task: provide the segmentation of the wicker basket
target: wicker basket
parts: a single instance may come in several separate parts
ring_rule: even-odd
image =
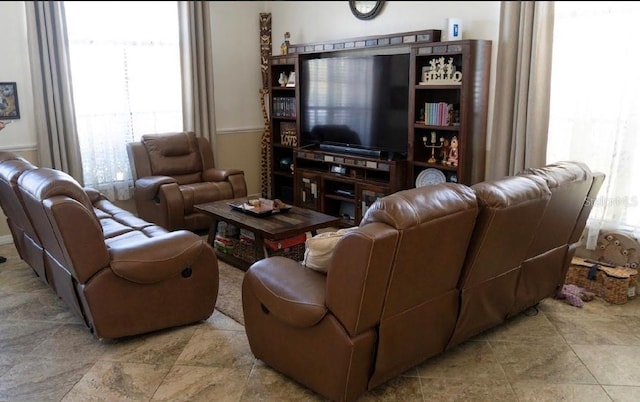
[[[233,250],[233,255],[238,258],[248,262],[252,263],[256,261],[255,254],[255,250],[253,241],[245,240],[246,239],[241,239],[237,241],[237,242]]]
[[[298,261],[302,261],[304,258],[306,234],[305,234],[278,242],[272,242],[265,239],[265,247],[268,256],[283,256]],[[256,262],[254,243],[251,239],[247,239],[242,237],[234,244],[233,251],[234,256],[250,263]]]
[[[564,282],[568,284],[573,284],[592,292],[601,297],[606,301],[613,304],[624,304],[631,298],[635,297],[637,284],[637,270],[624,267],[609,267],[597,265],[594,269],[594,263],[576,257],[569,268]]]

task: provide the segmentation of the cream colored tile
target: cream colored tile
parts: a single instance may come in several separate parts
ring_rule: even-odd
[[[105,351],[102,360],[163,365],[170,366],[174,363],[196,331],[196,326],[184,326],[164,330],[142,335],[114,340],[105,343]]]
[[[61,401],[67,402],[76,401],[82,402],[99,401],[121,401],[125,400],[138,401],[149,401],[169,370],[169,367],[148,364],[99,361],[77,383]]]
[[[280,373],[263,364],[262,362],[257,362],[250,374],[245,391],[240,400],[248,402],[257,401],[322,401],[326,400],[322,396],[299,384]]]
[[[59,324],[46,322],[24,321],[9,321],[0,319],[1,324],[0,337],[0,350],[4,353],[14,353],[25,354],[31,351],[43,342],[58,328]]]
[[[15,353],[11,353],[3,349],[1,354],[0,352],[0,377],[7,372],[22,359],[22,355]]]
[[[52,289],[42,282],[31,268],[27,269],[21,264],[17,264],[13,266],[2,266],[0,269],[0,291],[4,291],[13,293],[22,292],[52,292]]]
[[[559,312],[572,312],[575,314],[585,314],[592,313],[604,316],[640,316],[640,298],[635,298],[624,304],[617,305],[606,302],[601,297],[596,297],[595,299],[584,304],[585,305],[581,308],[574,307],[562,301],[549,298],[544,300],[539,304],[539,308],[544,312],[550,311]]]
[[[78,358],[87,361],[95,362],[105,351],[105,346],[101,341],[94,337],[86,327],[75,324],[63,324],[51,332],[50,336],[31,351],[29,355],[66,358]]]
[[[74,385],[77,381],[81,379],[85,372],[90,369],[93,363],[72,359],[61,359],[39,358],[37,359],[23,359],[0,377],[0,400],[7,401],[60,401],[63,397]]]
[[[240,368],[202,367],[175,365],[164,380],[154,395],[151,401],[165,401],[176,402],[187,401],[191,402],[228,401],[239,401],[243,392],[251,369],[250,365]]]
[[[482,378],[505,379],[505,375],[490,346],[486,341],[468,341],[438,356],[431,358],[417,367],[418,375],[424,378]]]
[[[485,332],[483,338],[490,341],[498,341],[546,344],[547,343],[554,343],[563,342],[562,338],[554,326],[545,315],[538,312],[536,315],[529,315],[522,313],[509,319],[504,323]]]
[[[456,401],[465,402],[514,402],[516,398],[508,382],[503,380],[489,379],[478,380],[471,378],[464,379],[460,378],[451,379],[445,378],[422,378],[421,383],[424,401],[452,402]]]
[[[206,329],[219,330],[223,330],[240,331],[244,332],[244,326],[216,309],[212,315],[205,321],[197,325]]]
[[[80,323],[80,321],[57,295],[51,291],[49,292],[11,293],[0,295],[0,318],[12,320],[25,320],[52,321],[64,323]]]
[[[590,345],[572,345],[575,352],[595,377],[600,384],[605,385],[617,385],[640,386],[640,347],[634,346]]]
[[[610,386],[606,385],[602,386],[614,402],[635,402],[640,401],[640,387],[620,386]]]
[[[252,366],[255,359],[250,349],[245,333],[236,331],[197,329],[195,333],[182,352],[176,363],[180,364],[196,366],[235,367]]]
[[[370,401],[372,402],[377,401],[423,401],[421,383],[421,379],[414,377],[397,377],[362,395],[358,400],[359,402]]]
[[[634,320],[637,326],[634,328],[640,328],[640,318],[603,315],[590,313],[588,315],[582,314],[578,315],[569,313],[558,313],[550,312],[546,314],[550,320],[569,344],[620,345],[627,345],[640,346],[640,331],[633,331]]]
[[[518,402],[555,402],[559,401],[574,402],[609,402],[611,400],[603,388],[599,385],[571,384],[551,384],[529,381],[521,381],[513,384],[513,388],[518,398]]]
[[[552,383],[571,383],[596,384],[595,379],[579,358],[568,345],[560,343],[556,344],[527,344],[500,342],[490,342],[492,348],[499,363],[510,381],[537,380]]]

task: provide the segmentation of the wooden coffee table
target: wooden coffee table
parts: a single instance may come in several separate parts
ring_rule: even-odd
[[[288,211],[259,217],[231,208],[230,204],[240,205],[245,202],[246,197],[232,200],[224,200],[194,205],[195,209],[208,215],[213,218],[208,235],[208,241],[213,247],[217,229],[218,222],[223,221],[252,232],[255,236],[254,247],[255,259],[257,260],[268,256],[264,243],[264,239],[276,241],[285,239],[309,232],[314,236],[318,229],[340,225],[340,218],[328,215],[312,210],[293,206]],[[220,259],[244,270],[248,269],[251,263],[235,256],[215,250]]]

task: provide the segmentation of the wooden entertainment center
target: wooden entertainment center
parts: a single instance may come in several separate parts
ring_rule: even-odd
[[[467,40],[440,42],[440,30],[426,30],[311,44],[290,44],[288,54],[271,57],[269,75],[272,172],[271,197],[342,218],[344,225],[357,225],[369,206],[378,198],[397,191],[437,181],[459,182],[469,185],[482,181],[484,177],[491,41],[487,40]],[[406,155],[397,156],[351,154],[302,144],[301,131],[301,64],[306,58],[356,56],[360,54],[383,54],[388,52],[409,53],[407,150]]]

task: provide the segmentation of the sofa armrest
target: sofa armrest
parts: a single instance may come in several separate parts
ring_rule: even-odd
[[[250,288],[262,305],[275,317],[286,324],[296,327],[310,327],[319,322],[326,314],[328,310],[325,303],[326,276],[303,266],[297,262],[285,257],[275,256],[255,262],[246,272],[243,281],[243,293],[246,288]]]
[[[145,284],[155,283],[171,277],[179,275],[193,264],[198,259],[206,245],[205,241],[194,233],[183,230],[180,230],[140,241],[109,248],[111,260],[110,266],[113,272],[120,277],[136,283]]]
[[[177,182],[174,178],[166,176],[148,176],[139,179],[135,181],[136,195],[139,198],[143,200],[151,200],[157,197],[160,186],[167,184],[175,184],[177,187]]]
[[[240,174],[244,174],[242,170],[236,169],[224,169],[212,168],[204,171],[202,176],[204,181],[211,182],[215,182],[224,181],[228,180],[229,176]]]
[[[92,204],[93,204],[105,198],[104,195],[94,188],[90,187],[84,187],[83,190],[85,191],[89,198]]]

